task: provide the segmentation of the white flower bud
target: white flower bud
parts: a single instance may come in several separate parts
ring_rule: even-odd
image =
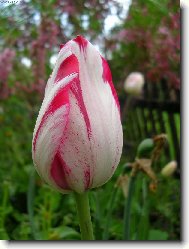
[[[132,72],[134,73],[129,74],[125,81],[124,85],[124,89],[126,92],[127,93],[131,95],[138,96],[142,93],[142,91],[145,81],[144,82],[144,77],[141,73],[137,72]]]
[[[162,176],[167,177],[172,176],[170,175],[174,175],[173,174],[176,170],[177,166],[177,162],[176,161],[172,161],[168,163],[161,171]]]

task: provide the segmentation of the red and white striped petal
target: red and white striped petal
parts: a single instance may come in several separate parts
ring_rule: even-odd
[[[67,43],[60,51],[57,63],[50,79],[47,84],[44,102],[42,105],[34,133],[33,146],[34,161],[40,174],[47,182],[63,192],[73,190],[80,193],[88,189],[102,185],[112,176],[119,162],[122,150],[123,138],[118,99],[112,82],[111,73],[107,63],[93,46],[86,40],[80,36],[75,39]],[[56,88],[61,90],[57,90],[57,95],[62,96],[63,100],[54,101],[52,96],[56,96],[53,92]],[[56,102],[56,111],[48,112]],[[48,119],[43,117],[48,115]],[[62,91],[61,84],[64,86]]]
[[[69,92],[70,84],[77,75],[78,74],[73,74],[61,80],[60,84],[54,85],[48,95],[44,99],[37,119],[33,135],[33,141],[32,145],[33,159],[35,165],[38,172],[42,177],[48,184],[52,185],[51,183],[50,168],[56,152],[60,146],[61,142],[67,122],[69,114],[70,107],[69,100]]]

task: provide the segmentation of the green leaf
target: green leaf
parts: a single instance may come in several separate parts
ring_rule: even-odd
[[[0,239],[3,240],[9,240],[9,237],[7,233],[4,228],[0,228]]]
[[[167,240],[168,238],[168,233],[164,231],[152,229],[152,230],[149,231],[149,235],[148,240]]]
[[[77,240],[79,239],[80,241],[80,234],[78,232],[71,228],[66,226],[61,226],[63,227],[60,227],[52,229],[52,231],[49,237],[50,240],[60,240],[64,239],[65,241],[65,239],[70,240]]]

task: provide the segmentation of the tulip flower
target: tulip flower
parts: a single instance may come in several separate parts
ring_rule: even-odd
[[[134,73],[130,73],[126,79],[124,83],[124,88],[126,92],[127,93],[131,95],[138,96],[142,93],[142,90],[145,82],[144,81],[144,77],[141,73],[137,72],[132,72]]]
[[[82,193],[89,189],[101,186],[109,180],[113,174],[120,160],[122,150],[123,140],[122,127],[120,119],[120,108],[116,92],[112,82],[111,72],[106,61],[91,43],[81,36],[77,36],[76,38],[62,45],[52,74],[47,83],[43,102],[37,119],[33,135],[32,151],[34,164],[40,176],[53,188],[63,193],[75,192]]]

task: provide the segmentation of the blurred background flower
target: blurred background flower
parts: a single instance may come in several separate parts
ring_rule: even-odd
[[[145,81],[144,82],[144,77],[141,73],[137,72],[133,72],[129,74],[126,79],[124,83],[124,88],[125,92],[131,95],[137,96],[141,96],[140,95],[142,92]]]

